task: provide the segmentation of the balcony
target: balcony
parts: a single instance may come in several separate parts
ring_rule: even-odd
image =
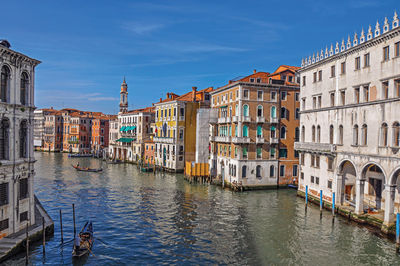
[[[295,150],[302,151],[320,152],[325,153],[332,153],[336,152],[336,145],[334,144],[323,143],[303,142],[295,142]]]
[[[242,122],[251,122],[251,117],[249,116],[242,116]]]
[[[270,123],[278,123],[278,118],[276,117],[271,117],[270,119]]]
[[[219,117],[218,119],[218,123],[227,123],[227,117]]]
[[[250,138],[248,137],[233,137],[232,140],[233,143],[239,143],[237,144],[244,143],[250,143]]]
[[[273,144],[278,144],[278,138],[275,138],[271,137],[270,139],[270,143]]]
[[[256,143],[259,144],[263,144],[265,141],[263,137],[256,137]]]
[[[238,122],[239,118],[238,120],[238,116],[232,116],[232,122]]]
[[[215,136],[209,136],[209,141],[215,141]]]
[[[215,136],[215,141],[218,142],[229,142],[231,141],[231,137],[227,136]]]
[[[256,122],[259,123],[264,123],[265,121],[265,117],[256,117]]]
[[[153,140],[154,142],[163,143],[170,144],[174,143],[175,138],[174,140],[174,138],[162,137],[154,137]]]

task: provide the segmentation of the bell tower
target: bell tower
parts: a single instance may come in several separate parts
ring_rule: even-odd
[[[119,103],[120,111],[118,112],[123,113],[124,113],[128,111],[128,97],[127,86],[128,88],[125,78],[125,76],[122,85],[121,83],[120,100],[120,105]]]

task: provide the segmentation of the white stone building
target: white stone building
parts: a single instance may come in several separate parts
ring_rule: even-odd
[[[304,192],[307,185],[310,195],[319,197],[321,189],[325,201],[331,202],[334,191],[337,205],[346,206],[358,215],[374,212],[378,218],[384,217],[384,227],[394,222],[394,213],[400,211],[400,132],[400,33],[399,20],[396,13],[392,21],[385,20],[382,28],[378,22],[373,30],[370,26],[367,32],[362,31],[360,35],[355,34],[353,38],[319,52],[304,60],[299,71],[301,78],[301,140],[294,146],[301,154],[301,172],[299,182],[299,189]]]
[[[0,236],[2,237],[19,231],[25,228],[27,223],[31,224],[35,224],[34,199],[33,182],[35,173],[34,168],[33,128],[34,118],[34,93],[35,67],[41,62],[10,49],[10,44],[4,40],[0,42],[0,69],[1,73],[0,86],[0,112],[1,116],[0,127]]]

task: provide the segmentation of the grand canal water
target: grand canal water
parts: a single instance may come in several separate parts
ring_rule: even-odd
[[[396,255],[393,241],[380,237],[374,230],[358,226],[338,217],[333,225],[330,212],[324,212],[322,221],[319,217],[319,209],[312,205],[305,214],[303,199],[297,198],[295,190],[264,191],[236,193],[213,186],[201,185],[191,185],[183,179],[183,175],[140,173],[134,165],[101,165],[105,170],[101,173],[89,173],[77,172],[70,166],[79,161],[82,166],[100,167],[101,161],[93,158],[71,159],[64,154],[37,153],[35,192],[55,222],[55,235],[49,240],[46,250],[46,258],[42,254],[42,245],[35,244],[30,259],[33,264],[60,265],[64,264],[111,265],[176,264],[214,264],[267,265],[275,264],[294,265],[396,265],[400,265],[400,256]],[[76,203],[77,223],[79,227],[87,220],[93,220],[95,235],[108,244],[96,241],[93,250],[94,255],[80,261],[71,261],[72,244],[67,245],[62,251],[57,248],[60,242],[59,209],[63,210],[64,236],[66,240],[71,239],[73,234],[71,203]],[[20,256],[5,264],[24,264],[24,259]]]

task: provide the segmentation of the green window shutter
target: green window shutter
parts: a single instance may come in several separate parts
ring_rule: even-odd
[[[262,128],[259,124],[257,127],[257,136],[261,136],[262,134]]]

